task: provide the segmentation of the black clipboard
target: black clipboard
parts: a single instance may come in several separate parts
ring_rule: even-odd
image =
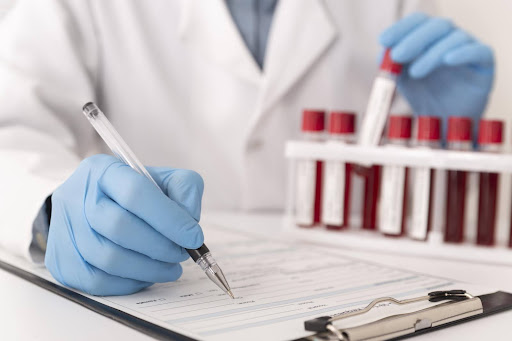
[[[494,293],[478,296],[482,302],[483,308],[483,313],[475,316],[444,324],[440,326],[421,330],[416,332],[412,334],[407,337],[402,337],[396,338],[393,340],[402,340],[406,338],[416,336],[435,331],[440,329],[447,328],[459,324],[481,318],[489,316],[497,313],[506,311],[512,309],[512,294],[503,291],[499,291]]]
[[[420,335],[492,315],[501,312],[512,309],[512,294],[503,291],[477,296],[472,296],[464,290],[434,291],[425,296],[400,301],[390,297],[386,297],[374,300],[367,307],[362,310],[336,316],[324,316],[305,321],[305,330],[318,332],[316,335],[299,339],[295,341],[327,340],[354,341],[371,339],[376,340],[401,340]],[[393,315],[365,324],[353,327],[343,328],[334,324],[345,318],[364,314],[368,312],[380,302],[390,302],[401,305],[427,300],[431,302],[444,302],[444,303],[417,311],[403,314]],[[432,318],[440,312],[438,319]],[[402,322],[392,327],[395,322]],[[389,338],[385,335],[394,335]]]
[[[23,279],[35,284],[51,292],[68,299],[86,308],[127,326],[152,337],[159,340],[193,341],[194,339],[178,333],[169,329],[159,326],[112,307],[96,301],[78,293],[56,284],[29,272],[0,260],[0,268]],[[499,291],[494,293],[478,296],[482,304],[483,309],[483,313],[438,326],[420,330],[414,333],[391,339],[389,340],[401,340],[455,325],[491,315],[508,310],[512,310],[512,294],[505,292]],[[314,339],[306,337],[294,341],[310,341]]]
[[[61,286],[47,280],[29,272],[2,261],[0,261],[0,268],[6,271],[43,288],[51,292],[68,299],[86,308],[127,326],[150,336],[158,340],[194,341],[194,339],[136,317],[127,313],[91,299],[85,296]]]

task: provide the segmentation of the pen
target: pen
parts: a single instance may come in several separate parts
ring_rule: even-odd
[[[96,104],[89,102],[82,109],[84,114],[100,136],[112,151],[114,155],[137,172],[147,178],[159,189],[161,189],[146,169],[109,121]],[[208,277],[227,294],[232,298],[234,298],[229,285],[221,269],[204,243],[199,249],[186,249],[194,262],[199,265]]]

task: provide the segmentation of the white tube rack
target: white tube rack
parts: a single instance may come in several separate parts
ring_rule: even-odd
[[[488,172],[506,174],[512,174],[512,154],[496,154],[466,151],[436,150],[424,148],[410,148],[398,146],[387,146],[367,147],[343,144],[335,141],[321,142],[297,141],[288,141],[285,148],[285,156],[290,161],[304,159],[311,159],[323,161],[332,160],[369,165],[399,165],[409,167],[427,167],[439,170],[459,170],[471,172]],[[286,230],[291,231],[301,237],[327,244],[354,249],[368,250],[426,257],[431,257],[512,266],[512,250],[503,244],[492,247],[478,246],[470,243],[452,244],[445,244],[440,233],[431,233],[428,240],[424,242],[413,240],[406,237],[400,238],[385,237],[377,232],[351,228],[343,231],[334,231],[321,228],[303,228],[296,226],[293,220],[293,206],[295,167],[294,162],[290,162],[287,201],[287,218],[285,222]]]
[[[351,145],[334,142],[318,142],[290,141],[286,144],[285,155],[288,159],[304,159],[335,160],[366,164],[370,162],[379,165],[398,165],[412,167],[428,167],[436,169],[469,171],[474,172],[512,173],[512,154],[496,154],[464,151],[436,150],[425,148],[410,148],[392,145],[373,147],[366,147],[355,145]]]

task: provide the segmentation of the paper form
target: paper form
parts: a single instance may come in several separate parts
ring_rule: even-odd
[[[228,230],[208,227],[206,237],[229,281],[236,298],[232,300],[213,284],[191,260],[184,263],[184,275],[176,282],[155,285],[134,295],[110,297],[88,297],[153,323],[194,338],[208,340],[288,340],[303,337],[312,334],[304,331],[304,321],[315,317],[340,313],[363,307],[376,297],[391,296],[399,299],[423,295],[432,290],[462,288],[471,292],[472,288],[454,281],[396,269],[362,261],[337,254],[335,249],[315,246],[305,243],[272,241]],[[45,269],[39,268],[31,271],[45,278],[52,278]]]
[[[197,266],[191,262],[184,264],[184,277],[175,283],[156,285],[146,291],[130,296],[104,298],[127,312],[136,311],[148,319],[160,321],[162,325],[200,339],[222,340],[231,339],[258,340],[280,340],[297,338],[311,334],[304,331],[304,320],[328,314],[338,313],[363,306],[373,299],[384,296],[392,296],[398,298],[422,295],[433,290],[462,287],[451,281],[398,270],[347,258],[307,244],[299,245],[270,241],[219,230],[207,238],[230,283],[236,299],[232,300],[209,282]]]

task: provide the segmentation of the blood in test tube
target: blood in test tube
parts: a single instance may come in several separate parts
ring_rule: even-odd
[[[322,222],[328,229],[339,230],[348,227],[350,222],[351,186],[352,168],[352,164],[339,161],[331,160],[324,163],[323,193],[322,206]],[[330,114],[328,127],[329,133],[329,141],[333,143],[346,144],[354,142],[355,124],[355,113],[351,112],[343,112],[335,111]]]
[[[479,174],[479,189],[478,210],[477,233],[477,244],[482,245],[491,246],[495,244],[496,214],[498,196],[498,189],[499,175],[496,173],[483,172]],[[479,124],[479,132],[478,137],[479,149],[481,152],[496,153],[500,153],[503,141],[503,128],[504,124],[502,121],[482,119]]]
[[[511,213],[511,219],[510,217],[511,225],[510,230],[509,243],[509,247],[512,248],[512,210]]]
[[[316,161],[316,171],[315,190],[314,213],[314,224],[319,224],[321,221],[321,206],[322,192],[323,170],[323,162],[319,161]]]
[[[386,49],[381,65],[379,73],[374,81],[366,111],[360,127],[357,139],[357,144],[367,146],[375,146],[379,144],[384,131],[385,126],[396,90],[396,81],[402,70],[402,65],[394,62],[391,58],[391,49]]]
[[[428,167],[415,167],[412,171],[412,199],[411,222],[408,234],[411,238],[419,240],[426,240],[429,232],[431,231],[434,192],[435,170]],[[439,149],[441,146],[441,118],[433,116],[419,116],[417,120],[417,129],[416,148]]]
[[[461,243],[464,238],[465,210],[467,182],[467,171],[449,170],[447,173],[447,188],[446,211],[444,241],[452,243]],[[448,149],[462,151],[467,151],[472,149],[472,120],[467,117],[452,117],[448,118],[448,124],[447,143]]]
[[[378,200],[380,193],[381,166],[375,165],[366,169],[364,176],[364,191],[363,200],[362,223],[362,228],[368,230],[374,230],[378,229],[377,222]]]
[[[312,227],[320,223],[321,213],[322,184],[323,162],[318,160],[310,159],[302,159],[296,161],[296,182],[295,205],[295,220],[297,225],[304,227]],[[325,120],[325,111],[321,110],[303,110],[302,133],[304,140],[314,142],[321,142],[324,140]]]
[[[384,234],[390,236],[402,236],[406,230],[406,222],[408,203],[408,168],[401,165],[385,165],[382,169],[382,184],[379,208],[379,230]],[[409,116],[390,116],[389,121],[387,139],[387,145],[391,145],[403,147],[407,147],[411,138],[412,124],[412,118]]]

